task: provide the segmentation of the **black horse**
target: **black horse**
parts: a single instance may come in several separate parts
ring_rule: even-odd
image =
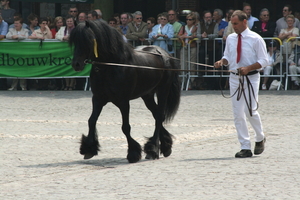
[[[118,31],[104,23],[97,21],[89,21],[78,25],[71,33],[69,40],[69,44],[74,50],[72,66],[77,72],[84,68],[86,60],[95,61],[92,66],[90,74],[91,88],[93,95],[92,100],[93,108],[92,113],[88,121],[89,129],[88,136],[82,136],[81,142],[80,153],[87,159],[91,158],[98,153],[100,147],[97,136],[96,123],[103,107],[110,101],[119,108],[122,115],[122,130],[127,138],[128,146],[128,152],[127,159],[131,164],[140,160],[142,148],[130,135],[129,112],[130,108],[129,101],[141,97],[155,119],[155,128],[154,135],[150,137],[144,147],[144,151],[147,159],[159,159],[159,148],[164,157],[170,156],[173,142],[172,136],[163,126],[163,122],[167,122],[171,120],[177,112],[180,100],[180,87],[178,73],[167,69],[178,69],[178,64],[170,56],[166,51],[156,46],[141,46],[134,50],[124,39]],[[134,68],[123,65],[156,67],[160,70]],[[109,65],[110,63],[118,64],[116,66]],[[156,95],[157,101],[154,100]]]

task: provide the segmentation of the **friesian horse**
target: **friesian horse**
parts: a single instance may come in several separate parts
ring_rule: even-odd
[[[139,143],[132,138],[130,134],[131,127],[129,123],[129,115],[130,105],[128,101],[141,97],[147,107],[151,112],[155,120],[155,128],[154,135],[150,137],[144,146],[144,151],[146,155],[146,159],[158,159],[161,152],[164,157],[168,157],[172,151],[172,135],[164,128],[163,123],[172,120],[177,111],[180,101],[180,85],[177,71],[167,69],[178,69],[178,63],[172,59],[168,53],[160,47],[154,46],[141,46],[134,50],[131,45],[125,42],[121,34],[115,29],[99,21],[86,21],[86,23],[81,23],[72,30],[69,39],[69,43],[73,51],[73,55],[72,66],[74,70],[79,71],[83,70],[87,60],[94,61],[90,73],[90,77],[91,89],[93,94],[92,101],[92,113],[88,121],[89,130],[88,136],[82,135],[80,153],[84,155],[84,159],[89,159],[98,154],[100,147],[97,135],[96,123],[103,107],[109,102],[111,102],[120,109],[122,116],[122,130],[126,137],[128,144],[127,160],[131,163],[135,163],[141,159],[141,155],[142,149]],[[137,66],[146,66],[156,68],[154,69],[142,69]],[[111,64],[117,64],[117,66],[109,65]]]

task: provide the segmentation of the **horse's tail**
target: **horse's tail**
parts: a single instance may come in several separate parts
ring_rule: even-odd
[[[171,76],[172,82],[167,98],[166,105],[164,109],[165,117],[165,121],[167,122],[171,121],[174,117],[179,107],[181,93],[181,89],[180,85],[179,76],[178,72],[172,72],[172,77]],[[175,61],[174,60],[170,60],[172,68],[178,68]]]

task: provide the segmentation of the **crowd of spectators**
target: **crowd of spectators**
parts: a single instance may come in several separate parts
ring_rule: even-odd
[[[63,41],[68,41],[69,34],[76,25],[87,20],[98,20],[118,30],[126,42],[130,43],[134,46],[151,44],[159,46],[164,49],[172,55],[183,60],[188,59],[193,62],[197,62],[197,57],[199,62],[211,65],[222,57],[223,51],[227,36],[234,32],[230,19],[234,9],[228,8],[224,15],[222,10],[217,8],[212,11],[207,10],[202,13],[194,12],[187,13],[185,23],[179,20],[179,14],[176,10],[171,10],[146,19],[143,18],[142,12],[138,11],[133,13],[125,12],[120,14],[116,13],[106,21],[102,17],[101,10],[97,9],[87,12],[79,12],[76,7],[69,7],[68,16],[64,17],[58,16],[53,19],[51,17],[45,18],[40,18],[36,15],[32,13],[27,18],[27,24],[23,23],[21,15],[9,7],[9,1],[5,0],[1,0],[0,21],[0,39],[37,39],[41,40],[48,39],[57,39]],[[296,75],[300,73],[300,64],[297,52],[294,47],[298,46],[294,38],[299,36],[300,23],[298,18],[294,17],[291,5],[284,5],[282,13],[282,17],[276,21],[270,21],[270,11],[266,8],[261,9],[260,14],[257,18],[252,15],[251,5],[244,2],[242,10],[248,15],[248,28],[257,33],[263,37],[278,37],[283,42],[285,46],[283,54],[288,54],[288,56],[279,56],[279,43],[273,40],[265,42],[269,51],[270,59],[270,65],[260,73],[267,75],[279,73],[278,66],[279,62],[285,62],[285,57],[288,57],[289,71],[287,72]],[[62,82],[49,79],[46,86],[36,87],[36,89],[57,89],[72,90],[77,88],[82,89],[83,79],[71,79],[66,79]],[[216,80],[208,78],[205,84],[200,87],[196,82],[195,76],[201,76],[201,74],[193,72],[189,89],[219,89],[219,85],[215,84]],[[299,76],[295,76],[291,78],[292,84],[292,89],[299,89]],[[267,90],[271,82],[266,76],[262,84],[262,89]],[[20,79],[20,88],[27,91],[27,86],[26,79]],[[14,79],[9,90],[17,90],[18,79]],[[181,62],[181,69],[187,69],[187,62]],[[196,65],[192,64],[190,69],[196,69]],[[38,80],[33,80],[34,83],[43,82]],[[33,83],[29,88],[34,88]],[[2,80],[0,85],[4,85]],[[196,37],[198,41],[194,40]],[[277,66],[276,71],[274,67]]]

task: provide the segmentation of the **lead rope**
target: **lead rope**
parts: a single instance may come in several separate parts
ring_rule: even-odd
[[[224,95],[221,85],[222,73],[220,76],[220,87],[222,95],[225,98],[233,98],[237,93],[237,101],[239,101],[243,94],[249,113],[252,118],[252,103],[251,92],[257,106],[255,110],[257,110],[259,106],[258,101],[256,100],[254,91],[253,86],[250,81],[247,75],[239,75],[239,85],[235,92],[230,96],[229,97]],[[244,85],[245,81],[245,78],[248,88],[248,90],[249,102],[246,97]]]

